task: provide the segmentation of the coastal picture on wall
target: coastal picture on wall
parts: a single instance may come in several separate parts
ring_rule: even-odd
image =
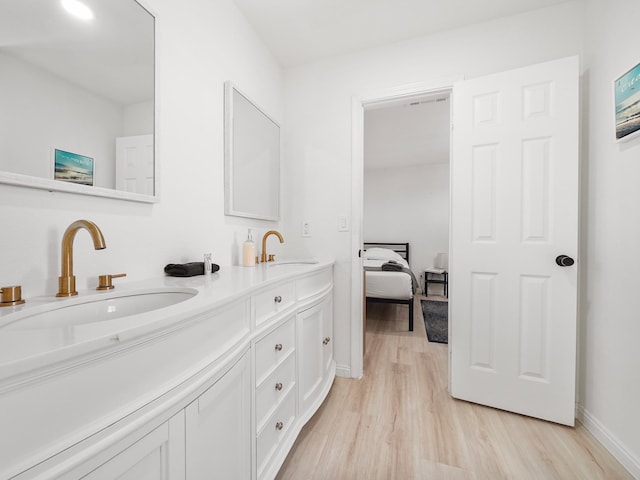
[[[616,139],[618,140],[631,138],[628,136],[640,131],[640,63],[633,68],[618,78],[615,82],[615,103],[616,125]]]
[[[54,179],[67,182],[91,186],[93,186],[94,178],[94,160],[93,158],[66,151],[55,149],[54,156],[55,168]]]

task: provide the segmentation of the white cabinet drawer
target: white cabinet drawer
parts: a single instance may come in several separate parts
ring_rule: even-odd
[[[333,274],[331,269],[326,269],[301,279],[296,282],[297,296],[297,300],[303,300],[323,291],[331,285],[333,280]]]
[[[264,422],[269,414],[295,386],[295,352],[292,352],[277,369],[272,372],[259,386],[256,391],[256,421],[258,432],[262,427]]]
[[[266,290],[253,296],[255,311],[255,323],[257,327],[269,320],[274,315],[294,305],[295,299],[295,289],[294,282],[286,282]]]
[[[276,329],[257,342],[255,349],[256,385],[260,385],[273,369],[286,358],[295,350],[295,317],[292,316]]]
[[[276,410],[269,418],[258,436],[257,443],[257,454],[258,478],[261,477],[265,467],[276,450],[281,441],[285,438],[293,425],[295,420],[295,391],[290,391]]]

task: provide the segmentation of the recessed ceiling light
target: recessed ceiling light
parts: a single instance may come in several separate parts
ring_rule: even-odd
[[[94,17],[92,10],[86,5],[78,0],[62,0],[62,5],[68,13],[76,17],[83,20],[92,20]]]

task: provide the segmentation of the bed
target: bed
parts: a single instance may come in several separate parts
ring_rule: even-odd
[[[367,301],[386,303],[405,304],[409,306],[409,331],[413,331],[413,300],[417,287],[417,283],[409,268],[409,243],[379,243],[365,242],[364,246],[365,250],[363,256],[365,275],[365,295]],[[391,271],[403,269],[402,271]]]

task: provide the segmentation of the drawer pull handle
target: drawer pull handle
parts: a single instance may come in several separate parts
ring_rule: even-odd
[[[330,343],[331,339],[330,337],[325,337],[323,341],[323,345],[328,345],[326,344]]]
[[[283,388],[283,384],[279,382],[275,384],[275,388],[277,391],[281,391]]]
[[[279,343],[275,345],[275,350],[277,351],[281,351],[283,349],[283,345]]]
[[[275,303],[281,303],[282,301],[282,297],[278,295],[278,296],[275,297],[274,300]]]
[[[277,422],[275,426],[276,429],[278,430],[282,430],[284,426],[283,422]]]

